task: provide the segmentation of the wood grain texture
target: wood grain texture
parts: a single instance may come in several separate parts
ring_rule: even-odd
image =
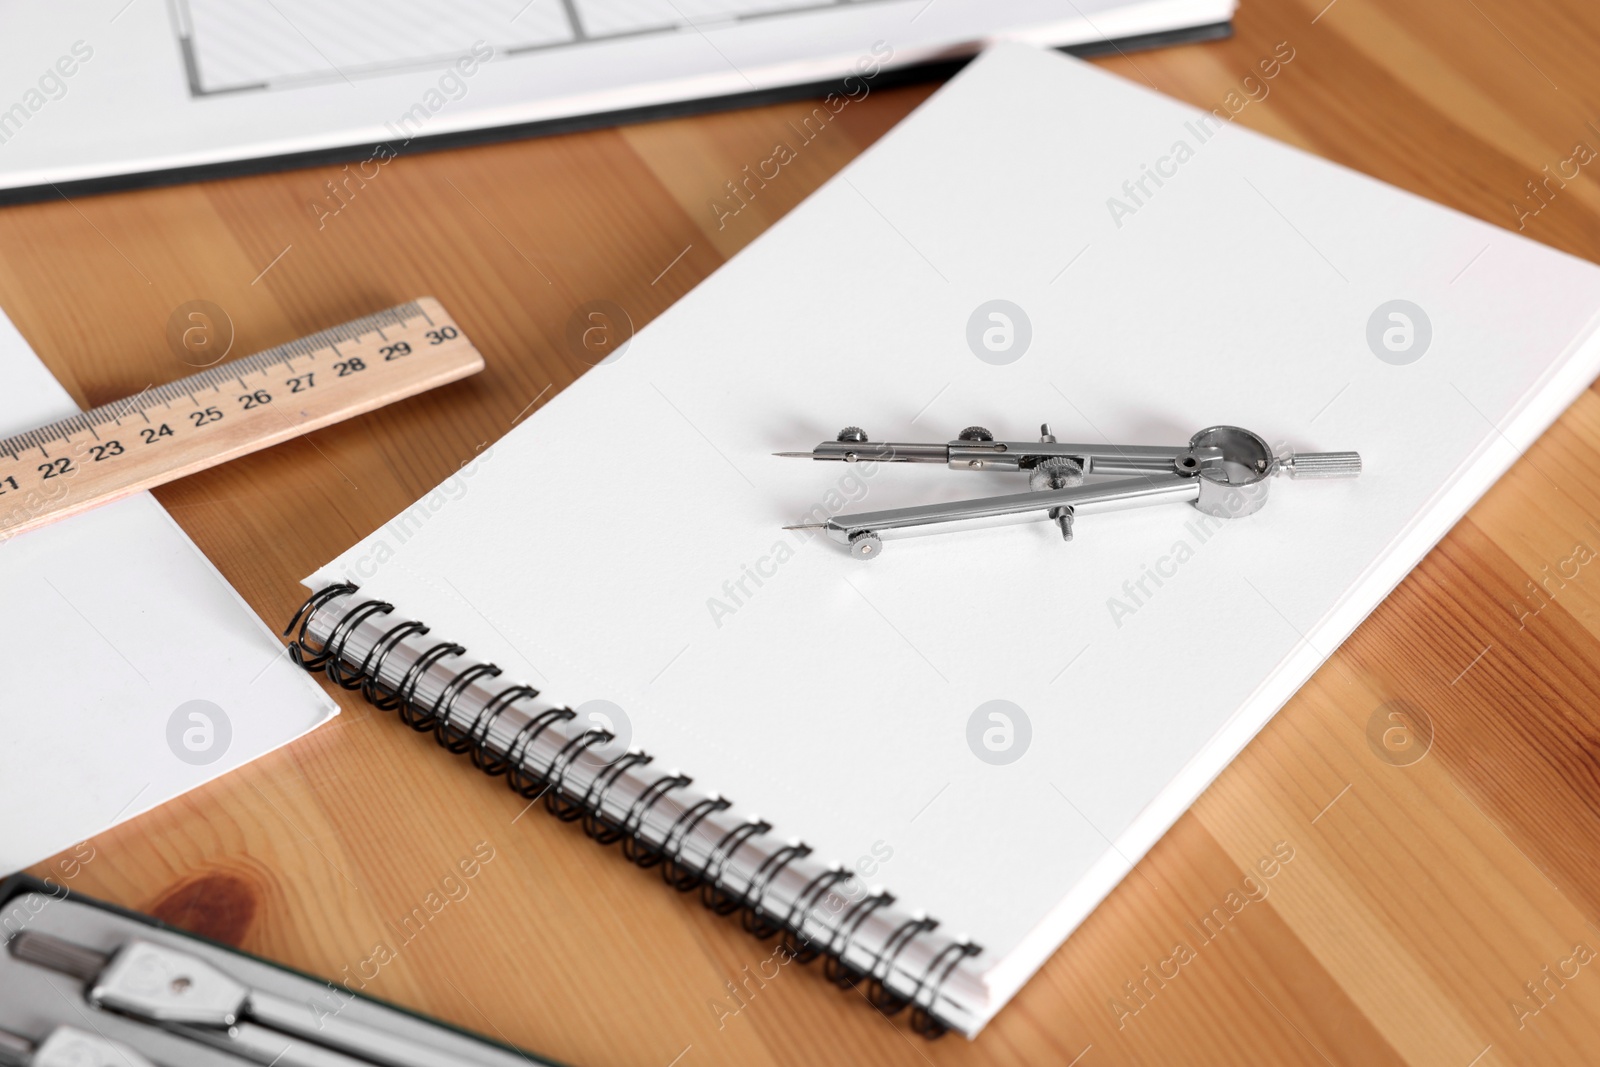
[[[340,719],[291,747],[100,837],[71,885],[337,981],[484,841],[494,857],[366,986],[369,993],[581,1064],[1410,1064],[1455,1067],[1600,1061],[1600,959],[1573,968],[1574,949],[1600,950],[1600,568],[1587,563],[1600,549],[1600,397],[1590,391],[1509,473],[1297,695],[977,1041],[925,1043],[800,967],[785,967],[730,1016],[726,982],[740,983],[772,950],[552,819],[345,693]],[[438,296],[489,360],[483,375],[160,489],[158,496],[266,621],[286,620],[301,596],[297,580],[389,518],[587,369],[564,342],[568,319],[587,300],[613,300],[642,326],[787,211],[933,90],[881,90],[852,105],[736,215],[709,206],[810,107],[797,104],[394,160],[323,220],[309,207],[342,172],[330,168],[0,210],[0,304],[81,403],[92,405],[186,373],[164,343],[167,314],[188,299],[211,299],[231,312],[245,353],[427,293]],[[1117,74],[1211,109],[1283,41],[1296,57],[1235,121],[1579,256],[1600,260],[1600,190],[1591,176],[1529,190],[1581,143],[1600,149],[1600,11],[1580,0],[1246,1],[1233,40],[1104,60]],[[1432,746],[1405,766],[1368,742],[1396,701],[1429,716]]]

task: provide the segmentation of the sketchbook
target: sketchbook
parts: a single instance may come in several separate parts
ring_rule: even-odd
[[[13,668],[0,688],[0,806],[29,815],[0,823],[0,873],[15,871],[64,850],[285,744],[331,718],[338,706],[291,665],[280,644],[152,496],[144,493],[22,535],[0,539],[0,645],[9,650]],[[4,315],[0,318],[0,439],[77,412],[75,405]],[[0,481],[0,509],[38,506],[40,489]]]
[[[315,206],[326,197],[331,211],[404,154],[437,147],[811,95],[850,103],[922,69],[937,74],[993,40],[1019,40],[1095,53],[1227,35],[1235,0],[989,0],[983,4],[890,0],[350,0],[333,6],[316,0],[94,0],[82,4],[42,5],[0,1],[8,31],[0,41],[0,160],[0,203],[334,161],[351,164],[332,190],[307,186],[307,219],[322,223]]]
[[[1060,54],[1009,44],[992,49],[688,296],[418,503],[308,579],[314,594],[295,626],[297,654],[589,832],[790,950],[929,1032],[978,1033],[1308,677],[1600,370],[1600,269],[1246,130],[1227,100],[1201,111]],[[1212,519],[1184,503],[1079,517],[1071,544],[1049,522],[896,541],[867,563],[802,524],[830,514],[982,495],[976,475],[899,463],[822,464],[772,457],[861,426],[876,440],[947,440],[974,423],[1016,440],[1044,421],[1064,440],[1172,444],[1216,423],[1248,427],[1278,446],[1361,452],[1360,479],[1276,486],[1269,504],[1248,517]],[[1287,43],[1260,70],[1280,83],[1299,74]],[[1228,619],[1227,652],[1196,636],[1197,620]]]

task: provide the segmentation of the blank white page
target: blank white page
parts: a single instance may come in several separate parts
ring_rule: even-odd
[[[0,542],[0,641],[8,666],[0,697],[0,808],[12,815],[0,820],[0,872],[19,870],[293,740],[331,717],[338,708],[317,684],[291,663],[280,643],[149,494],[141,494]],[[4,315],[0,318],[0,439],[79,411]],[[0,507],[24,506],[46,483],[0,484]]]
[[[636,743],[847,866],[886,844],[875,881],[984,945],[991,1010],[1003,1002],[1366,614],[1596,373],[1600,270],[1231,125],[1198,142],[1199,112],[1075,60],[1016,45],[993,49],[737,257],[445,486],[417,520],[386,527],[312,580],[349,579],[562,700],[611,699],[630,714]],[[1021,477],[885,464],[861,483],[847,466],[776,458],[858,424],[878,440],[944,442],[971,423],[1027,440],[1048,420],[1059,439],[1178,445],[1206,425],[1233,423],[1305,450],[1359,450],[1367,466],[1358,481],[1276,481],[1263,511],[1202,529],[1186,504],[1080,517],[1070,545],[1048,523],[888,542],[877,560],[856,563],[830,542],[780,530],[818,504],[859,510],[1023,489]],[[1010,765],[988,765],[968,747],[968,718],[989,700],[1012,701],[1031,722],[1030,747]],[[967,341],[969,316],[995,298],[1014,302],[1032,323],[1029,348],[1004,366],[979,359]],[[1400,365],[1368,346],[1368,319],[1396,298],[1423,308],[1432,332],[1421,358]],[[1123,188],[1150,166],[1168,173],[1133,204]]]

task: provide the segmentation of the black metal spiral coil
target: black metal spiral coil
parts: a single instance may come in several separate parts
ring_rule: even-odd
[[[947,977],[961,961],[981,950],[968,942],[951,943],[932,960],[909,997],[890,991],[885,984],[901,951],[916,937],[939,926],[936,920],[918,916],[897,927],[866,971],[847,961],[852,940],[874,910],[895,903],[889,893],[871,893],[851,901],[833,890],[853,877],[846,869],[830,868],[808,882],[781,917],[766,909],[767,888],[788,865],[811,854],[812,848],[798,841],[773,852],[752,875],[743,893],[723,885],[724,870],[742,846],[773,829],[766,821],[747,822],[726,833],[715,846],[704,868],[682,861],[682,848],[697,826],[710,815],[733,806],[725,797],[705,797],[678,814],[660,845],[647,841],[642,831],[652,809],[666,796],[693,783],[687,775],[663,774],[643,790],[620,820],[605,813],[605,796],[630,768],[648,765],[654,757],[642,752],[627,752],[609,759],[580,796],[568,791],[564,781],[573,764],[616,738],[607,730],[588,730],[566,743],[541,773],[525,758],[547,727],[577,717],[571,708],[552,708],[534,715],[507,744],[504,754],[494,753],[488,743],[493,724],[519,700],[537,697],[540,691],[526,685],[509,685],[495,693],[466,727],[451,724],[455,704],[471,686],[502,675],[494,664],[473,664],[454,674],[430,704],[418,697],[419,684],[430,669],[450,657],[467,654],[461,645],[441,641],[422,652],[393,686],[382,681],[384,664],[406,638],[428,634],[428,627],[416,621],[401,622],[384,632],[357,664],[344,652],[349,639],[364,620],[392,613],[394,605],[378,600],[364,600],[347,609],[318,648],[308,631],[312,616],[333,601],[359,591],[354,584],[338,583],[318,591],[304,602],[284,632],[292,661],[309,672],[324,672],[340,687],[356,690],[378,710],[395,711],[402,722],[418,732],[432,731],[438,744],[451,754],[466,755],[486,774],[505,777],[511,790],[534,802],[543,795],[549,812],[564,821],[580,821],[584,832],[600,844],[620,843],[623,856],[640,867],[661,865],[664,881],[684,893],[699,887],[703,905],[718,915],[738,915],[742,928],[763,941],[781,933],[783,950],[793,959],[806,964],[822,956],[826,979],[847,989],[866,981],[866,999],[887,1015],[912,1006],[911,1029],[929,1039],[943,1035],[948,1028],[929,1011]],[[805,918],[832,897],[843,902],[826,938],[807,933]]]

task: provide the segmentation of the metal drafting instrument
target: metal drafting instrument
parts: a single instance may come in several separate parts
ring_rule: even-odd
[[[1164,503],[1190,503],[1207,515],[1232,518],[1253,513],[1265,505],[1271,481],[1280,474],[1298,479],[1351,478],[1361,473],[1359,453],[1274,451],[1259,434],[1224,424],[1199,431],[1185,444],[1171,446],[1059,443],[1045,424],[1037,441],[998,440],[984,427],[971,425],[947,443],[872,442],[860,427],[850,426],[808,452],[780,452],[779,456],[851,463],[906,463],[941,464],[952,470],[975,472],[1019,472],[1028,476],[1028,491],[877,511],[835,514],[820,521],[795,524],[785,529],[821,529],[859,560],[876,558],[884,539],[921,533],[1040,520],[1053,521],[1066,541],[1072,541],[1078,516]]]
[[[459,1067],[472,1062],[339,1016],[338,1012],[317,1011],[314,1005],[247,986],[196,955],[150,941],[130,939],[108,954],[53,935],[22,931],[11,939],[10,950],[16,958],[75,978],[83,984],[85,1000],[93,1007],[162,1028],[177,1036],[249,1062],[280,1067]],[[505,1063],[510,1057],[497,1055],[482,1062]]]

